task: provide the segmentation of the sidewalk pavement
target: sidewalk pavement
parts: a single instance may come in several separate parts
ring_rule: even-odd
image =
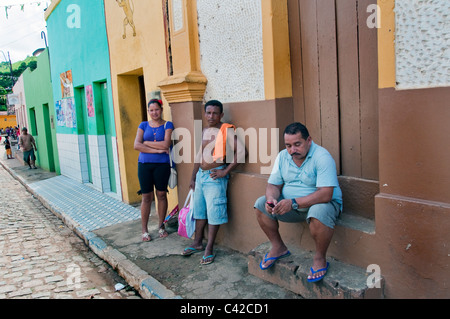
[[[158,236],[158,220],[153,205],[149,225],[149,231],[152,238],[151,242],[141,242],[141,225],[139,208],[128,205],[94,189],[86,184],[82,184],[67,177],[46,171],[40,168],[30,170],[17,159],[7,159],[4,148],[0,146],[0,165],[20,182],[51,211],[64,221],[66,225],[82,238],[92,251],[107,262],[132,286],[138,291],[143,298],[154,299],[302,299],[302,297],[278,286],[264,281],[248,273],[248,256],[225,247],[215,246],[216,257],[214,263],[202,266],[199,261],[204,253],[197,253],[189,257],[182,256],[183,249],[190,245],[192,241],[178,235],[176,220],[169,221],[167,228],[169,236],[160,240]]]

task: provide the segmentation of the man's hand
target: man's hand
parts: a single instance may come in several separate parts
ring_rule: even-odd
[[[277,200],[273,199],[274,200],[266,201],[265,206],[266,211],[271,214],[273,214],[273,212],[274,208],[277,203]]]
[[[190,182],[189,189],[195,190],[195,180],[191,180]]]
[[[277,203],[273,209],[273,210],[272,214],[281,215],[282,215],[292,210],[292,201],[289,199],[284,199]]]
[[[214,180],[218,179],[216,178],[221,178],[226,176],[227,174],[225,170],[223,169],[212,169],[210,175],[210,177]]]

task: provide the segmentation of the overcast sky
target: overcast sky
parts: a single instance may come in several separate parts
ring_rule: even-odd
[[[35,0],[0,0],[0,48],[8,60],[8,51],[12,63],[22,60],[31,55],[36,49],[45,47],[45,41],[41,37],[41,32],[46,30],[46,23],[44,17],[44,10],[50,5],[51,1]],[[4,62],[5,58],[0,51],[0,61]],[[37,5],[40,1],[40,6]]]

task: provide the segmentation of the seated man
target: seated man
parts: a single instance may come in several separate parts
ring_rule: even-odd
[[[326,259],[326,253],[334,231],[335,222],[342,209],[342,194],[338,182],[335,162],[327,150],[313,142],[306,127],[299,122],[288,125],[284,132],[284,137],[286,148],[278,154],[271,174],[269,178],[265,196],[260,197],[255,203],[256,215],[260,226],[272,244],[272,248],[266,255],[260,264],[260,268],[264,270],[270,268],[280,258],[287,257],[290,253],[283,241],[278,230],[278,221],[287,222],[298,222],[307,221],[313,238],[315,242],[316,250],[308,281],[313,282],[321,280],[325,276],[329,265]]]

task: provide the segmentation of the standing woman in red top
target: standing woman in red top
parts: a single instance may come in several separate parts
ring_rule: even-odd
[[[148,110],[149,120],[142,122],[139,126],[134,144],[134,149],[140,151],[138,162],[138,176],[141,189],[142,199],[141,205],[142,237],[142,241],[150,241],[151,238],[148,232],[148,223],[152,202],[154,198],[154,188],[156,191],[156,196],[158,200],[157,209],[159,220],[159,236],[162,238],[168,235],[163,222],[166,214],[168,205],[167,198],[167,193],[168,181],[170,174],[170,166],[169,151],[171,144],[171,136],[174,126],[172,122],[168,121],[164,121],[161,117],[163,112],[162,101],[157,99],[151,99],[148,104]]]

